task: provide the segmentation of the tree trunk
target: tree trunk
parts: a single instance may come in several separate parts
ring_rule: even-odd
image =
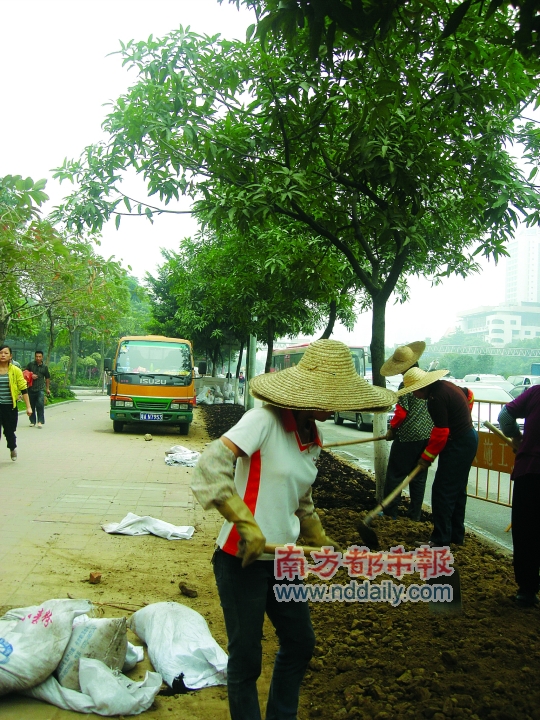
[[[11,320],[11,316],[3,299],[0,297],[0,343],[4,343],[8,333]]]
[[[77,368],[79,352],[80,336],[80,332],[78,328],[75,328],[72,332],[70,337],[71,341],[70,346],[70,361],[71,383],[75,385],[77,374]]]
[[[54,329],[55,325],[54,320],[50,307],[47,311],[49,322],[49,338],[47,356],[45,364],[49,366],[52,353],[54,346]]]
[[[385,378],[379,373],[384,362],[385,346],[385,313],[387,299],[380,296],[373,297],[372,335],[371,342],[372,374],[373,384],[382,387],[386,387]],[[376,482],[376,496],[379,501],[383,499],[388,459],[388,443],[384,442],[374,443],[374,466]],[[374,436],[385,435],[387,428],[387,413],[377,413],[374,415],[373,430]]]
[[[328,323],[320,339],[329,339],[333,331],[333,330],[337,315],[337,302],[335,299],[330,302],[330,310]]]
[[[265,366],[265,373],[269,373],[272,365],[272,360],[274,337],[274,322],[269,319],[267,329],[267,354]]]
[[[379,294],[373,298],[372,331],[372,336],[370,345],[372,362],[372,379],[373,384],[381,387],[386,387],[386,383],[384,377],[380,375],[380,369],[384,363],[385,347],[385,324],[386,298],[383,299]]]
[[[217,373],[217,364],[219,353],[219,346],[218,346],[212,351],[211,355],[212,365],[212,377],[216,377]]]
[[[242,364],[244,345],[244,340],[242,340],[240,344],[239,354],[238,359],[236,371],[236,377],[238,380]]]

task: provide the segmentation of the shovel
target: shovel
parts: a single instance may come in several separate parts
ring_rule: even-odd
[[[393,501],[423,468],[418,464],[412,471],[398,486],[358,523],[357,529],[365,545],[371,549],[379,549],[379,544],[375,531],[368,526],[378,514]]]
[[[324,449],[332,447],[338,447],[365,443],[378,441],[386,439],[386,435],[382,435],[384,436],[366,438],[366,439],[355,440],[351,440],[327,443],[322,446]]]
[[[483,424],[486,427],[492,432],[498,436],[504,441],[511,447],[513,448],[512,439],[508,437],[498,428],[488,421],[484,421]]]

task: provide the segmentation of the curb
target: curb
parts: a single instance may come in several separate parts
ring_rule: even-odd
[[[78,402],[82,402],[81,400],[77,399],[69,399],[71,400],[66,400],[61,402],[55,403],[51,405],[51,408],[54,407],[62,405],[67,404]],[[26,410],[18,411],[18,415],[26,415]]]

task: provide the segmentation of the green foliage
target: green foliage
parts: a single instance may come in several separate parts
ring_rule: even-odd
[[[54,398],[62,398],[67,399],[75,397],[74,393],[70,390],[68,381],[66,375],[65,368],[61,362],[59,363],[49,365],[50,379],[50,385],[51,393]]]
[[[138,71],[139,81],[114,105],[104,124],[110,140],[87,148],[79,160],[65,162],[55,176],[74,181],[79,188],[57,211],[71,227],[99,230],[105,221],[126,209],[152,218],[156,208],[133,205],[122,193],[119,180],[129,166],[145,176],[150,195],[156,195],[165,204],[185,193],[193,198],[200,222],[219,236],[225,226],[250,239],[256,257],[262,235],[275,227],[284,233],[293,223],[316,242],[321,252],[337,251],[365,292],[360,300],[373,306],[372,358],[375,382],[384,356],[384,323],[386,303],[394,290],[405,291],[403,279],[412,273],[431,277],[435,283],[451,274],[467,275],[478,270],[477,254],[500,258],[520,216],[534,215],[540,206],[536,188],[523,175],[509,150],[514,142],[528,143],[533,131],[519,117],[538,90],[535,76],[516,53],[485,38],[483,21],[469,12],[460,23],[460,37],[441,37],[441,23],[432,19],[416,24],[413,43],[406,32],[414,18],[396,15],[394,32],[381,35],[359,53],[335,46],[331,63],[324,68],[309,59],[310,32],[299,28],[293,47],[268,34],[265,52],[258,41],[238,42],[198,36],[180,29],[159,40],[126,43],[120,52],[124,64]],[[511,13],[499,11],[490,21],[494,32],[507,32]],[[447,2],[432,0],[429,5],[442,15],[448,12]]]
[[[470,0],[447,3],[442,7],[440,3],[423,0],[376,0],[372,2],[359,2],[352,0],[244,0],[244,4],[255,9],[259,18],[258,26],[248,29],[248,38],[255,32],[264,41],[269,32],[281,34],[292,44],[297,39],[298,29],[307,26],[309,34],[309,45],[312,58],[323,57],[330,62],[337,47],[359,51],[392,33],[401,30],[408,42],[414,43],[416,34],[422,24],[435,23],[442,28],[441,38],[446,38],[455,33],[459,36],[467,14],[480,18],[483,33],[494,43],[515,48],[524,55],[536,57],[540,56],[540,43],[538,39],[538,15],[540,8],[539,0]],[[489,20],[498,11],[508,17],[508,5],[517,9],[517,16],[501,28]],[[240,0],[228,0],[238,5]]]

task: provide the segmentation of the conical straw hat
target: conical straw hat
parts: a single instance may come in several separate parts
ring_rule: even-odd
[[[298,365],[277,372],[260,375],[252,379],[249,384],[251,394],[255,397],[278,407],[302,410],[338,411],[355,410],[369,410],[373,412],[382,412],[394,404],[398,398],[394,392],[370,384],[356,373],[350,349],[342,342],[331,340],[318,340],[308,346]]]
[[[380,372],[384,376],[390,376],[404,373],[416,363],[424,352],[426,345],[424,341],[418,341],[396,348],[393,354],[382,366]]]
[[[427,372],[415,367],[410,369],[404,374],[403,379],[404,387],[396,393],[400,396],[410,393],[423,388],[437,381],[449,373],[449,370],[442,369],[430,372]]]

